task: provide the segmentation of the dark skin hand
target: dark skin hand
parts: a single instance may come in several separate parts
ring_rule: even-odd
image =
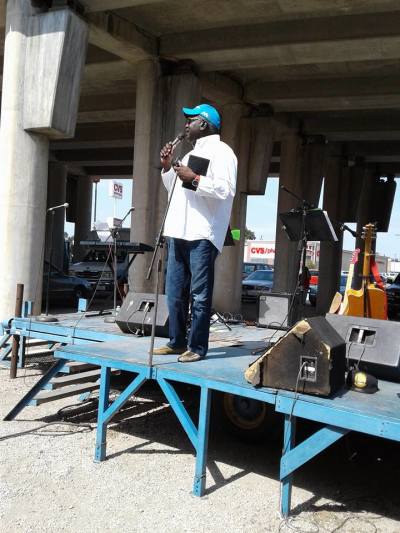
[[[172,165],[173,155],[174,150],[171,142],[169,142],[161,149],[160,154],[160,159],[162,167],[165,172],[169,171]]]
[[[173,167],[179,179],[183,182],[192,182],[196,176],[196,174],[187,166],[180,164],[178,165],[174,165]]]
[[[173,155],[173,148],[171,143],[167,143],[162,149],[160,153],[160,159],[163,170],[166,171],[170,170],[172,165]],[[182,182],[192,182],[196,175],[190,168],[184,165],[180,164],[175,164],[173,167],[179,178]]]

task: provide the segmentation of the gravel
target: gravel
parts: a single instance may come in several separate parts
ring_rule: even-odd
[[[344,439],[296,472],[292,501],[293,517],[284,523],[279,515],[279,472],[280,442],[268,440],[257,444],[246,444],[227,434],[218,427],[212,427],[210,439],[206,497],[198,498],[191,495],[194,470],[194,454],[190,443],[160,392],[154,389],[130,402],[122,416],[110,423],[107,441],[108,459],[101,463],[93,463],[96,412],[94,402],[70,408],[66,406],[77,403],[78,397],[64,399],[37,407],[26,407],[14,421],[0,423],[0,532],[106,532],[110,531],[171,532],[287,532],[295,530],[302,532],[400,532],[399,472],[399,444],[360,436]],[[37,380],[40,374],[36,366],[19,371],[17,380],[9,380],[7,369],[0,369],[0,378],[2,394],[1,419]],[[195,400],[188,398],[188,408],[194,411]],[[60,420],[61,413],[69,423]]]

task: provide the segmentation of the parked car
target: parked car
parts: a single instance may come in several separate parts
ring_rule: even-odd
[[[380,274],[383,281],[386,285],[389,285],[393,283],[397,275],[398,274],[388,273],[382,273]]]
[[[386,287],[387,300],[388,308],[388,316],[394,316],[399,313],[400,309],[400,273],[394,279],[393,283],[392,283]]]
[[[310,285],[308,298],[311,305],[314,306],[316,305],[317,294],[318,290],[318,285]],[[339,291],[342,296],[343,296],[346,288],[347,276],[347,274],[341,274],[340,281]]]
[[[248,275],[242,282],[242,298],[255,299],[260,295],[268,293],[272,290],[273,282],[273,278],[274,272],[271,268],[267,270],[257,270]]]
[[[264,263],[243,262],[242,276],[242,280],[243,279],[247,278],[248,275],[258,270],[272,270],[272,267]]]
[[[85,279],[74,276],[67,275],[53,265],[50,272],[49,295],[49,302],[51,303],[55,301],[70,301],[77,302],[79,298],[91,298],[93,292],[91,284]],[[48,262],[45,261],[43,277],[42,299],[45,303],[46,296],[48,273]]]

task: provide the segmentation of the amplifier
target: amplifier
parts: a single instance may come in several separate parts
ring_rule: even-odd
[[[116,322],[119,328],[125,333],[137,333],[150,336],[151,332],[155,300],[155,294],[145,293],[135,293],[130,291],[125,298],[120,310],[116,318]],[[168,326],[168,311],[166,297],[165,295],[159,295],[158,300],[157,319],[155,331],[156,335],[162,337],[169,337]]]
[[[295,324],[299,318],[298,315],[299,295],[296,295],[292,303],[293,295],[288,293],[270,293],[267,295],[261,295],[259,298],[258,321],[259,325],[277,329],[287,329]]]
[[[391,381],[400,381],[400,324],[397,322],[359,317],[338,315],[334,314],[327,314],[326,318],[332,326],[344,339],[346,343],[347,356],[351,362],[358,363],[360,370],[363,370],[377,377]]]
[[[324,317],[313,317],[299,322],[270,348],[265,354],[249,367],[245,373],[246,379],[254,385],[260,385],[272,388],[289,390],[301,393],[329,396],[345,385],[346,347],[343,339]]]

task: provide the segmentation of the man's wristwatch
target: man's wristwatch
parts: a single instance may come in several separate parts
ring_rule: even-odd
[[[192,186],[197,189],[197,188],[199,184],[200,179],[200,175],[196,175],[194,179],[192,181]]]

